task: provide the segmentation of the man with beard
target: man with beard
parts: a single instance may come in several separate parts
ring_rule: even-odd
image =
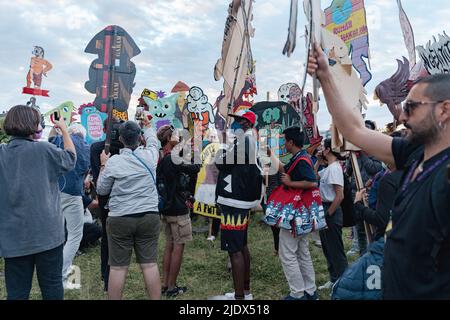
[[[447,167],[450,161],[450,75],[444,74],[427,77],[418,81],[411,90],[403,106],[403,111],[400,118],[408,130],[407,139],[395,138],[365,128],[360,115],[353,112],[352,106],[347,104],[344,95],[340,90],[331,73],[328,64],[328,59],[320,47],[316,45],[314,56],[309,57],[308,73],[316,74],[322,86],[329,110],[337,127],[345,138],[370,154],[399,170],[405,170],[391,213],[392,219],[392,228],[388,234],[384,251],[384,264],[382,286],[384,299],[450,299],[450,200],[450,185],[447,181]]]

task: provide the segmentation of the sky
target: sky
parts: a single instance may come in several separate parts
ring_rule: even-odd
[[[129,116],[133,116],[138,97],[144,88],[169,92],[177,81],[181,80],[191,86],[200,86],[213,102],[222,90],[222,81],[215,82],[213,75],[214,66],[220,55],[229,0],[77,0],[14,0],[0,0],[0,28],[3,32],[0,50],[0,112],[8,109],[13,105],[26,103],[31,96],[20,94],[25,85],[32,49],[37,45],[45,48],[45,58],[55,66],[43,80],[42,88],[50,90],[50,98],[38,97],[37,103],[44,112],[68,100],[73,101],[76,106],[93,101],[95,97],[84,89],[84,84],[88,79],[89,66],[96,56],[84,52],[85,47],[94,35],[108,25],[114,24],[123,27],[131,35],[142,52],[132,60],[137,66],[136,83],[130,103]],[[266,100],[269,91],[271,100],[276,100],[278,88],[284,83],[293,82],[300,83],[303,76],[306,51],[301,37],[306,21],[303,11],[299,9],[297,48],[291,58],[281,55],[287,36],[290,0],[255,0],[253,9],[255,34],[251,41],[253,56],[256,61],[256,83],[258,91],[255,102]],[[375,86],[395,72],[397,67],[396,58],[408,57],[400,27],[396,0],[366,0],[370,48],[370,62],[373,78],[366,87],[370,103],[366,118],[375,120],[380,127],[393,120],[388,109],[372,99]],[[449,0],[403,0],[403,5],[414,29],[416,45],[423,45],[446,29],[449,34],[448,21],[450,14]],[[319,130],[329,129],[330,117],[322,97],[318,117]],[[328,7],[332,0],[322,0],[322,8]]]

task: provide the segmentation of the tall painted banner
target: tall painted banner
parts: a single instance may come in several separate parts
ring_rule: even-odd
[[[369,67],[366,63],[363,58],[369,59],[369,38],[366,17],[366,13],[364,4],[364,0],[333,0],[330,6],[325,11],[325,28],[331,32],[339,36],[346,44],[350,52],[353,65],[360,75],[361,80],[364,86],[372,79],[372,75],[369,70]]]
[[[195,202],[193,208],[194,213],[208,217],[221,219],[219,214],[218,216],[217,208],[215,204],[215,191],[219,172],[216,167],[214,162],[216,153],[222,145],[218,143],[209,143],[203,150],[201,154],[202,166],[197,178],[197,183],[195,193]]]

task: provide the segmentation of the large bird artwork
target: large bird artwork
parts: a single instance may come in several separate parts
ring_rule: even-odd
[[[398,122],[401,112],[401,104],[406,98],[409,92],[411,81],[409,80],[410,76],[410,66],[409,62],[407,58],[403,57],[403,62],[397,59],[398,67],[397,71],[389,78],[381,82],[375,89],[375,99],[379,99],[381,103],[386,104],[389,110]]]

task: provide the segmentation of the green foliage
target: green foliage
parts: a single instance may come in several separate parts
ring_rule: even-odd
[[[7,143],[9,140],[9,136],[4,132],[3,127],[4,118],[0,118],[0,144],[3,143]]]

